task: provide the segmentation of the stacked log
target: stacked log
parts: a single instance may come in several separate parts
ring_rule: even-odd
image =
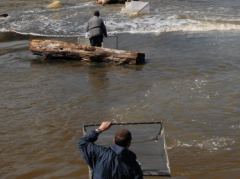
[[[80,60],[86,62],[104,62],[118,64],[133,64],[135,65],[140,64],[144,64],[145,62],[145,54],[143,53],[126,51],[122,50],[113,49],[97,47],[66,42],[54,40],[31,40],[29,46],[31,51],[36,55],[40,55],[45,57],[45,59],[60,59],[58,58],[65,59],[71,59]]]
[[[131,1],[129,0],[96,0],[96,3],[104,5],[105,4],[112,4],[116,3],[123,4],[128,1]]]

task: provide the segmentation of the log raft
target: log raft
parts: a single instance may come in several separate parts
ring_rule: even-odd
[[[144,64],[145,62],[145,54],[143,53],[127,51],[114,49],[105,48],[89,46],[90,45],[84,45],[72,43],[55,40],[31,40],[30,43],[29,47],[32,52],[36,55],[40,55],[45,57],[45,59],[71,59],[80,60],[86,62],[104,62],[118,64],[131,64],[135,65],[140,64]]]

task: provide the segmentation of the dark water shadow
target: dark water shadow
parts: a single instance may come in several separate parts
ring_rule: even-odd
[[[29,36],[25,35],[18,34],[14,32],[0,32],[0,42],[6,42],[13,41],[24,40],[28,40],[29,38]]]

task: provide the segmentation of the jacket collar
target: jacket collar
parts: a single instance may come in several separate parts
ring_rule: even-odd
[[[116,154],[120,154],[125,150],[127,150],[127,148],[119,146],[120,145],[113,144],[111,147],[111,148]]]

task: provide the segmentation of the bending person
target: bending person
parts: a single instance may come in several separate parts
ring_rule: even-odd
[[[106,38],[107,36],[107,32],[106,27],[102,19],[99,17],[100,15],[99,11],[95,11],[94,14],[94,16],[88,21],[86,31],[89,32],[89,37],[90,43],[92,46],[96,46],[101,47],[102,45],[104,35]]]
[[[81,138],[79,144],[79,148],[85,160],[90,167],[92,171],[92,179],[143,179],[143,175],[140,166],[136,160],[136,156],[133,152],[128,149],[131,143],[132,137],[130,132],[126,129],[122,129],[116,132],[114,139],[114,144],[109,147],[100,146],[94,143],[97,139],[99,134],[110,128],[111,122],[107,121],[102,123],[97,129],[92,131],[88,134]]]

